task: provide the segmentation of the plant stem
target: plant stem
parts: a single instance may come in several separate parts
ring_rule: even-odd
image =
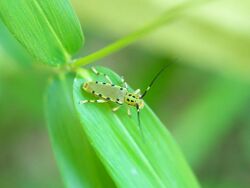
[[[71,68],[76,68],[90,63],[100,59],[109,55],[117,51],[126,47],[132,43],[138,40],[163,25],[173,20],[179,16],[182,12],[192,5],[196,4],[200,2],[205,2],[203,1],[191,1],[184,3],[168,10],[162,15],[160,17],[149,24],[138,30],[132,33],[101,49],[97,51],[82,58],[78,59],[73,63],[71,64]]]

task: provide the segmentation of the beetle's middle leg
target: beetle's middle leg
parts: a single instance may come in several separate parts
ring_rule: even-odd
[[[92,70],[96,75],[100,75],[104,76],[107,81],[111,84],[112,84],[112,82],[110,78],[107,74],[97,71],[95,67],[91,67]]]

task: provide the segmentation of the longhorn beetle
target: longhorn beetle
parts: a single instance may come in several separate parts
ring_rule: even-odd
[[[94,67],[91,68],[93,72],[97,75],[99,75],[104,76],[107,82],[92,81],[83,83],[82,87],[86,92],[91,93],[96,96],[100,98],[101,99],[93,100],[82,100],[81,99],[80,104],[89,103],[105,103],[109,101],[110,101],[114,102],[120,105],[118,106],[113,108],[112,111],[114,112],[118,110],[123,104],[127,104],[127,112],[129,116],[131,116],[130,107],[130,106],[134,106],[137,110],[138,124],[141,131],[142,132],[141,128],[140,117],[140,110],[144,108],[144,103],[143,99],[155,81],[159,76],[165,69],[168,66],[166,66],[160,70],[153,79],[147,88],[143,93],[144,94],[140,94],[140,89],[138,89],[133,92],[129,92],[128,90],[128,86],[122,76],[121,79],[122,86],[117,85],[113,84],[111,80],[108,75],[97,71]]]

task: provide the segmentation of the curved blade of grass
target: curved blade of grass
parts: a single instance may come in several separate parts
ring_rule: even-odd
[[[128,117],[125,106],[116,113],[112,112],[111,107],[117,105],[108,103],[106,104],[79,104],[80,100],[95,98],[81,89],[83,83],[89,80],[97,80],[101,81],[105,78],[98,77],[88,70],[80,69],[78,75],[74,81],[74,86],[73,90],[74,100],[82,125],[94,148],[116,183],[120,187],[149,187],[194,188],[199,187],[198,183],[190,170],[174,140],[160,121],[147,105],[141,112],[141,121],[144,140],[139,132],[136,110],[132,110],[132,117]],[[119,76],[110,70],[102,68],[97,68],[102,72],[107,73],[116,84],[120,84]]]
[[[87,140],[79,120],[73,104],[72,91],[72,87],[74,75],[69,73],[67,76],[63,75],[59,78],[55,78],[48,88],[46,99],[46,106],[45,110],[47,119],[50,136],[52,143],[53,149],[65,183],[67,187],[77,188],[88,187],[90,188],[95,187],[115,187],[113,182],[103,167]]]
[[[28,1],[2,0],[0,2],[0,17],[3,21],[9,30],[16,38],[27,50],[27,51],[39,61],[49,64],[54,65],[66,63],[70,59],[70,55],[78,50],[82,44],[83,38],[80,25],[68,0],[53,0],[55,1],[45,0],[41,1],[37,0]]]

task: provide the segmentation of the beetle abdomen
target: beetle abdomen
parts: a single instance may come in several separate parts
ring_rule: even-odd
[[[124,98],[127,92],[127,89],[119,86],[117,85],[111,84],[104,82],[97,82],[99,81],[93,82],[87,82],[83,84],[83,89],[86,91],[106,100],[110,100],[117,103],[121,104],[124,103]]]

